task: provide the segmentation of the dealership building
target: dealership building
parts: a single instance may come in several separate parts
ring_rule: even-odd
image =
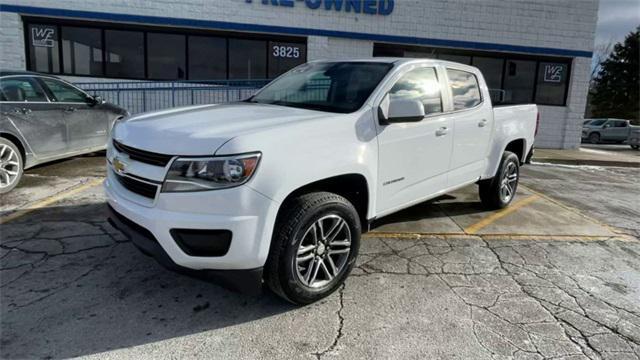
[[[319,0],[151,0],[147,1],[125,0],[99,1],[95,0],[0,0],[0,68],[27,70],[59,75],[73,82],[102,81],[175,81],[271,79],[305,61],[319,59],[361,58],[376,56],[436,58],[470,64],[481,69],[497,100],[504,104],[534,103],[540,106],[541,118],[536,146],[544,148],[574,148],[579,145],[581,128],[586,103],[599,1],[595,0]]]

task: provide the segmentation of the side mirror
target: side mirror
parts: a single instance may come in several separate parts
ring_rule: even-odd
[[[106,101],[99,96],[97,95],[95,96],[88,96],[87,99],[87,103],[88,103],[93,106],[98,105],[104,104],[105,102]]]
[[[395,123],[418,122],[424,119],[425,115],[424,106],[420,100],[404,99],[390,99],[387,104],[388,108],[385,119],[386,123]],[[384,111],[380,112],[384,114]]]
[[[605,124],[603,127],[604,129],[612,127],[611,126],[611,124]]]

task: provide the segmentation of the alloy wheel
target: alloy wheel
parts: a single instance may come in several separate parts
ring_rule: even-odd
[[[15,182],[19,175],[20,169],[20,165],[18,155],[11,147],[5,144],[0,144],[0,188],[5,188],[11,185]]]
[[[500,189],[500,196],[503,202],[508,203],[512,198],[515,194],[518,178],[518,172],[517,165],[513,162],[508,162],[502,174]]]
[[[295,263],[296,274],[300,282],[306,286],[313,288],[323,287],[335,280],[347,264],[351,248],[351,231],[346,221],[338,215],[329,215],[321,218],[315,222],[306,230],[298,247]]]

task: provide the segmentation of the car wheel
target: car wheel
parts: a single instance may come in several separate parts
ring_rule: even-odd
[[[639,150],[640,149],[640,145],[630,145],[632,149],[637,150]]]
[[[598,144],[600,141],[600,134],[596,133],[593,133],[589,135],[589,140],[591,144]]]
[[[9,140],[4,138],[0,138],[0,194],[6,193],[12,190],[19,182],[22,176],[24,166],[21,154],[17,146]]]
[[[272,291],[290,302],[302,305],[312,303],[329,295],[342,285],[354,266],[359,248],[361,229],[358,213],[351,203],[341,196],[326,192],[304,194],[288,202],[276,225],[265,273],[265,280]]]
[[[506,151],[503,155],[499,166],[495,176],[491,179],[484,180],[479,183],[479,193],[482,204],[489,209],[500,209],[509,205],[515,196],[519,180],[519,161],[518,156],[511,152]]]

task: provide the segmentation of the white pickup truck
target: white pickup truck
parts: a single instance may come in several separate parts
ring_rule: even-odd
[[[481,202],[490,208],[506,207],[512,200],[517,188],[520,166],[531,152],[537,127],[537,109],[534,104],[493,108],[485,81],[479,69],[446,61],[378,58],[361,60],[310,62],[289,71],[243,102],[220,105],[194,106],[138,115],[115,123],[108,149],[108,175],[104,185],[108,199],[111,223],[129,237],[138,248],[173,270],[212,279],[237,290],[254,293],[265,283],[277,294],[294,303],[307,304],[329,295],[342,284],[356,262],[362,233],[373,220],[468,185],[478,183]]]

